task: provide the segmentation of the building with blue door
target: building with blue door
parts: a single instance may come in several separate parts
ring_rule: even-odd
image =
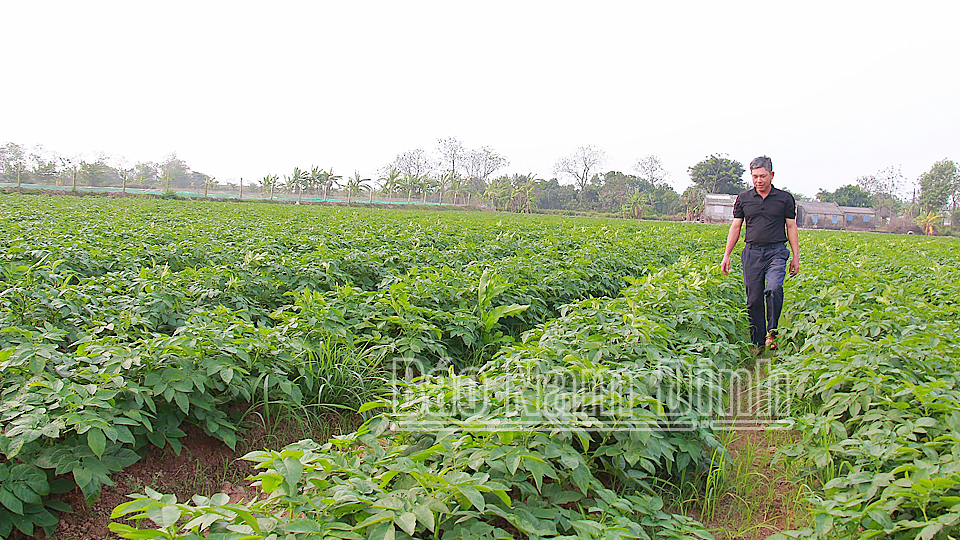
[[[842,229],[844,224],[844,216],[839,207],[836,203],[827,203],[811,201],[797,201],[797,222],[800,227],[810,228],[831,229]]]
[[[840,206],[839,209],[843,215],[843,228],[847,229],[870,230],[874,229],[878,226],[878,222],[876,212],[873,208],[865,207],[858,207]]]

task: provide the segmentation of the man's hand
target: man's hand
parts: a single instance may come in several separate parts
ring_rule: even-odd
[[[794,257],[791,259],[789,271],[791,276],[795,276],[799,273],[800,267],[800,261],[799,257]]]
[[[730,256],[724,256],[722,260],[720,265],[720,269],[723,275],[728,275],[731,265]]]

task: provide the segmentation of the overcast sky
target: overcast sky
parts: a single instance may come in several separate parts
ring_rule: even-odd
[[[557,2],[512,1],[436,2],[192,2],[4,2],[0,8],[2,64],[0,141],[42,145],[65,154],[102,151],[137,161],[157,161],[174,151],[194,169],[224,180],[251,179],[313,165],[371,177],[399,152],[419,147],[434,150],[438,138],[456,136],[469,147],[489,145],[511,160],[507,171],[550,177],[556,160],[583,145],[596,145],[608,153],[606,168],[630,172],[638,157],[659,155],[679,192],[688,184],[687,168],[712,153],[724,153],[746,165],[756,155],[771,155],[777,174],[775,184],[808,195],[855,181],[856,177],[897,165],[910,182],[941,158],[960,158],[960,1],[904,2]]]

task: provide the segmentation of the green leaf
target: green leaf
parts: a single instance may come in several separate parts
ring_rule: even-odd
[[[423,524],[430,532],[435,532],[435,517],[433,512],[427,505],[415,505],[414,512],[419,522]]]
[[[146,529],[140,530],[126,524],[111,522],[108,526],[109,530],[120,536],[120,537],[132,540],[147,540],[166,536],[165,532],[154,529]]]
[[[260,479],[262,488],[265,493],[274,493],[284,481],[284,476],[277,474],[265,474],[257,475],[256,479]]]
[[[316,519],[307,519],[299,518],[301,519],[296,519],[284,525],[283,530],[289,533],[319,533],[323,530],[321,525]]]
[[[928,524],[919,532],[917,536],[917,540],[931,540],[935,535],[941,531],[944,525],[943,523],[933,522]]]
[[[98,458],[102,458],[106,445],[106,438],[104,433],[101,429],[95,428],[91,428],[87,433],[87,442],[90,449]]]
[[[174,400],[178,406],[184,414],[188,414],[189,410],[189,399],[187,395],[183,393],[178,392],[174,394]]]
[[[0,503],[12,512],[19,515],[23,515],[23,506],[22,501],[18,498],[10,491],[5,486],[0,489]]]
[[[390,521],[378,523],[367,529],[367,540],[395,540],[395,530],[394,523]]]
[[[388,407],[390,402],[380,401],[373,401],[371,402],[367,402],[363,404],[358,408],[357,413],[361,414],[372,409],[382,407]]]
[[[411,512],[405,512],[393,518],[394,523],[408,534],[413,535],[416,527],[417,518],[415,514]]]
[[[483,497],[477,488],[469,485],[459,485],[455,487],[464,497],[468,499],[473,506],[480,512],[483,512],[485,507],[485,502]]]
[[[177,523],[181,516],[181,510],[175,505],[167,504],[155,505],[151,506],[146,509],[147,516],[160,528],[166,528]]]
[[[93,472],[86,468],[81,466],[78,466],[73,469],[73,475],[77,485],[82,489],[86,488],[93,480]]]
[[[285,457],[283,460],[275,463],[278,472],[283,476],[285,484],[287,488],[287,493],[293,495],[297,493],[297,486],[303,474],[303,467],[299,460],[292,457]]]

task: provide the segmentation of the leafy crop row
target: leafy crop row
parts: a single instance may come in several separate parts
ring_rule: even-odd
[[[715,243],[697,230],[584,221],[456,214],[407,213],[159,201],[42,198],[14,195],[0,197],[0,431],[0,538],[16,528],[29,535],[39,526],[50,532],[62,507],[51,496],[77,486],[92,500],[113,474],[141,457],[148,444],[180,450],[183,422],[193,423],[232,447],[243,434],[242,417],[248,407],[280,405],[304,417],[323,407],[358,407],[386,384],[386,364],[415,357],[429,367],[481,365],[525,331],[561,314],[563,305],[593,297],[616,296],[631,276],[643,275]]]
[[[960,244],[941,240],[885,240],[829,236],[806,248],[807,265],[816,269],[795,282],[785,338],[790,344],[790,354],[778,363],[774,379],[789,383],[778,388],[795,406],[786,420],[800,431],[801,440],[782,452],[808,467],[823,489],[812,498],[816,526],[779,536],[803,538],[947,538],[955,536],[960,524],[960,331]]]
[[[736,365],[742,351],[734,343],[743,329],[739,319],[740,288],[697,263],[684,261],[635,281],[619,298],[586,300],[567,306],[561,316],[526,332],[520,342],[506,347],[475,375],[449,373],[421,377],[389,399],[368,404],[364,408],[387,407],[387,411],[368,420],[358,431],[323,445],[304,440],[279,451],[253,452],[247,456],[261,472],[252,478],[265,496],[244,504],[230,504],[225,496],[195,497],[189,504],[152,491],[116,508],[114,516],[150,520],[158,531],[115,522],[110,529],[129,539],[152,535],[167,538],[515,538],[710,538],[709,533],[694,520],[665,512],[658,493],[666,483],[707,470],[719,444],[714,429],[723,405],[719,367]]]

